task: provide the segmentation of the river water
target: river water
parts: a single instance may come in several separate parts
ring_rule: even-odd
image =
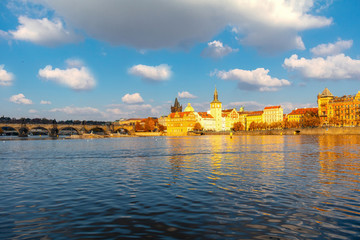
[[[128,138],[81,140],[0,141],[0,239],[360,239],[360,136],[301,136],[234,136],[232,140],[227,136]]]

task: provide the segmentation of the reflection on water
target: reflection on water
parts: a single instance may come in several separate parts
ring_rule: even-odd
[[[360,167],[360,136],[234,136],[232,140],[227,136],[201,136],[197,137],[169,137],[84,140],[0,141],[0,239],[55,239],[104,238],[108,239],[149,238],[262,239],[356,239],[360,232]]]

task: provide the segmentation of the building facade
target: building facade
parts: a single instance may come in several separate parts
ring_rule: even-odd
[[[191,132],[198,121],[198,115],[194,110],[189,103],[187,107],[185,108],[184,112],[180,112],[170,113],[166,119],[167,133],[168,136],[186,136],[190,130]]]
[[[334,125],[351,126],[360,125],[360,90],[357,94],[351,95],[346,95],[341,97],[333,96],[329,90],[326,88],[322,93],[318,95],[318,109],[320,120],[320,125],[328,125],[326,124]]]
[[[282,122],[283,120],[283,110],[281,106],[267,106],[269,107],[265,107],[263,113],[263,121],[268,124],[270,124],[276,122]]]
[[[294,110],[290,113],[287,116],[287,120],[290,122],[301,122],[302,119],[306,113],[309,113],[318,114],[318,108],[299,108]]]

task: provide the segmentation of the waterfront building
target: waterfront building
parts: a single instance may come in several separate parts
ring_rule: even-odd
[[[207,112],[198,112],[198,122],[200,123],[204,130],[209,131],[215,131],[216,129],[216,123],[215,119],[212,115]]]
[[[171,106],[171,113],[178,112],[182,112],[182,105],[179,104],[181,103],[179,103],[177,98],[175,98],[175,101],[173,106]]]
[[[234,108],[235,109],[230,109],[224,110],[222,111],[223,125],[222,130],[225,131],[229,131],[233,128],[234,124],[235,123],[240,122],[240,115],[238,111]]]
[[[321,94],[319,93],[317,97],[318,109],[318,114],[320,119],[320,123],[321,125],[329,123],[328,122],[329,106],[329,102],[334,98],[333,94],[330,92],[328,88],[325,88],[323,92]]]
[[[321,125],[328,124],[335,125],[352,126],[360,124],[360,90],[357,94],[351,95],[346,95],[341,97],[333,96],[329,90],[326,88],[322,93],[318,95],[318,104],[320,121]]]
[[[210,114],[214,117],[215,121],[215,130],[218,131],[222,131],[223,129],[222,109],[222,104],[218,99],[218,93],[216,87],[215,88],[213,100],[210,104]]]
[[[192,131],[195,125],[198,121],[198,117],[199,115],[195,112],[190,103],[187,104],[189,105],[185,108],[184,112],[178,112],[170,113],[167,118],[166,121],[167,131],[167,135],[172,136],[186,136],[189,131]]]
[[[283,120],[283,110],[281,106],[267,106],[269,107],[265,107],[263,113],[263,121],[268,124],[270,124],[276,122],[282,122]]]
[[[303,118],[306,113],[310,113],[317,114],[318,112],[318,108],[299,108],[294,110],[290,113],[287,116],[287,120],[290,122],[300,122],[302,118]]]
[[[264,119],[263,120],[263,115],[264,111],[251,111],[253,112],[248,112],[246,116],[246,125],[244,125],[246,130],[249,130],[250,126],[253,122],[256,123],[262,123]]]

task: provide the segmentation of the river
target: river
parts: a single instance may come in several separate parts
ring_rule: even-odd
[[[234,136],[232,140],[227,136],[121,138],[109,139],[55,140],[23,141],[15,140],[9,141],[0,139],[0,239],[289,239],[359,239],[360,233],[360,136],[295,136]]]

